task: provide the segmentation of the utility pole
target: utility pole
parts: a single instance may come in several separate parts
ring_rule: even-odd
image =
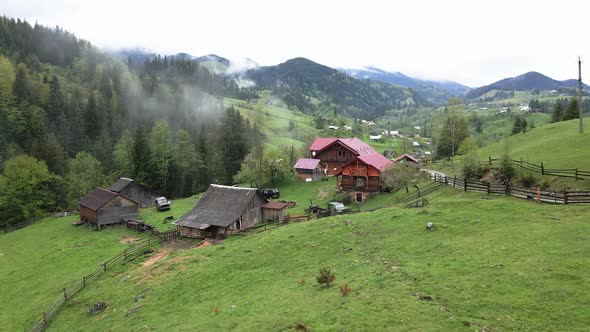
[[[578,61],[579,71],[579,75],[578,84],[579,82],[578,91],[578,101],[579,121],[579,131],[581,135],[583,132],[583,116],[582,97],[582,93],[583,85],[581,75],[581,60],[579,56]]]

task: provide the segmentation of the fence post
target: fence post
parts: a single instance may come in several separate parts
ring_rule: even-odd
[[[486,184],[487,193],[489,196],[490,192],[490,184],[488,181]]]
[[[445,184],[448,184],[448,177],[446,176],[445,175],[444,180]]]
[[[127,249],[125,249],[124,252],[124,260],[127,260]]]
[[[579,180],[578,179],[578,168],[576,168],[575,171],[575,181]]]
[[[453,182],[453,188],[457,187],[456,186],[456,182],[457,178],[455,174]]]
[[[566,204],[567,206],[568,203],[567,190],[564,190],[564,204]]]
[[[541,172],[543,176],[544,174],[544,164],[541,160]]]
[[[490,155],[489,157],[489,164],[491,167],[492,163],[492,159]]]
[[[107,269],[107,263],[106,262],[102,264],[103,268],[103,271],[106,271]]]
[[[45,311],[43,314],[43,325],[46,326],[48,325],[46,313]]]
[[[467,191],[467,178],[464,178],[464,191]]]
[[[86,285],[86,276],[83,276],[83,287],[87,286]]]
[[[67,300],[68,299],[67,296],[66,288],[63,288],[64,299]]]

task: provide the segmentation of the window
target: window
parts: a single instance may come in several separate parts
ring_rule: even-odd
[[[357,177],[356,180],[356,187],[359,188],[364,188],[365,186],[365,178],[361,177]]]

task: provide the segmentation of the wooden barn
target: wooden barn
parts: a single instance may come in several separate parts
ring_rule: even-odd
[[[393,163],[396,164],[401,164],[410,165],[418,168],[420,167],[420,163],[417,159],[406,153],[393,160]]]
[[[155,205],[155,198],[159,197],[160,195],[149,190],[143,187],[142,185],[131,179],[122,177],[110,186],[109,190],[120,194],[133,200],[137,202],[141,208],[144,208]]]
[[[81,199],[80,204],[80,215],[82,221],[93,225],[96,227],[101,227],[122,222],[129,220],[137,219],[139,206],[137,202],[125,196],[109,190],[98,188]]]
[[[325,175],[327,170],[325,165],[318,159],[300,158],[294,166],[294,169],[297,174],[297,179],[304,181],[317,181],[322,179]]]
[[[369,155],[378,153],[373,148],[359,139],[354,137],[352,138],[317,138],[311,145],[309,149],[310,158],[315,159],[319,159],[326,166],[328,175],[335,175],[340,172],[343,165],[349,162],[358,156]]]
[[[337,175],[337,186],[339,190],[349,193],[354,201],[361,202],[365,200],[370,193],[381,192],[380,177],[381,173],[389,165],[393,162],[376,152],[375,154],[358,156],[354,159],[343,166],[341,170]]]
[[[180,232],[181,236],[197,238],[225,236],[253,226],[263,218],[263,205],[268,202],[264,195],[255,188],[247,188],[216,185],[212,184],[197,203],[193,209],[174,222]]]

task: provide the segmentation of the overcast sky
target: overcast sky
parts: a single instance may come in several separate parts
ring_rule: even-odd
[[[58,25],[100,47],[109,48],[141,47],[163,54],[183,52],[198,55],[213,53],[230,58],[248,57],[263,65],[277,64],[294,57],[305,57],[328,66],[357,68],[371,66],[424,78],[453,80],[471,86],[479,86],[534,70],[559,80],[577,77],[577,55],[590,61],[589,23],[590,2],[583,0],[538,1],[520,0],[482,0],[330,1],[310,0],[280,1],[243,0],[239,1],[121,0],[86,1],[82,0],[1,0],[0,13],[51,26]]]

